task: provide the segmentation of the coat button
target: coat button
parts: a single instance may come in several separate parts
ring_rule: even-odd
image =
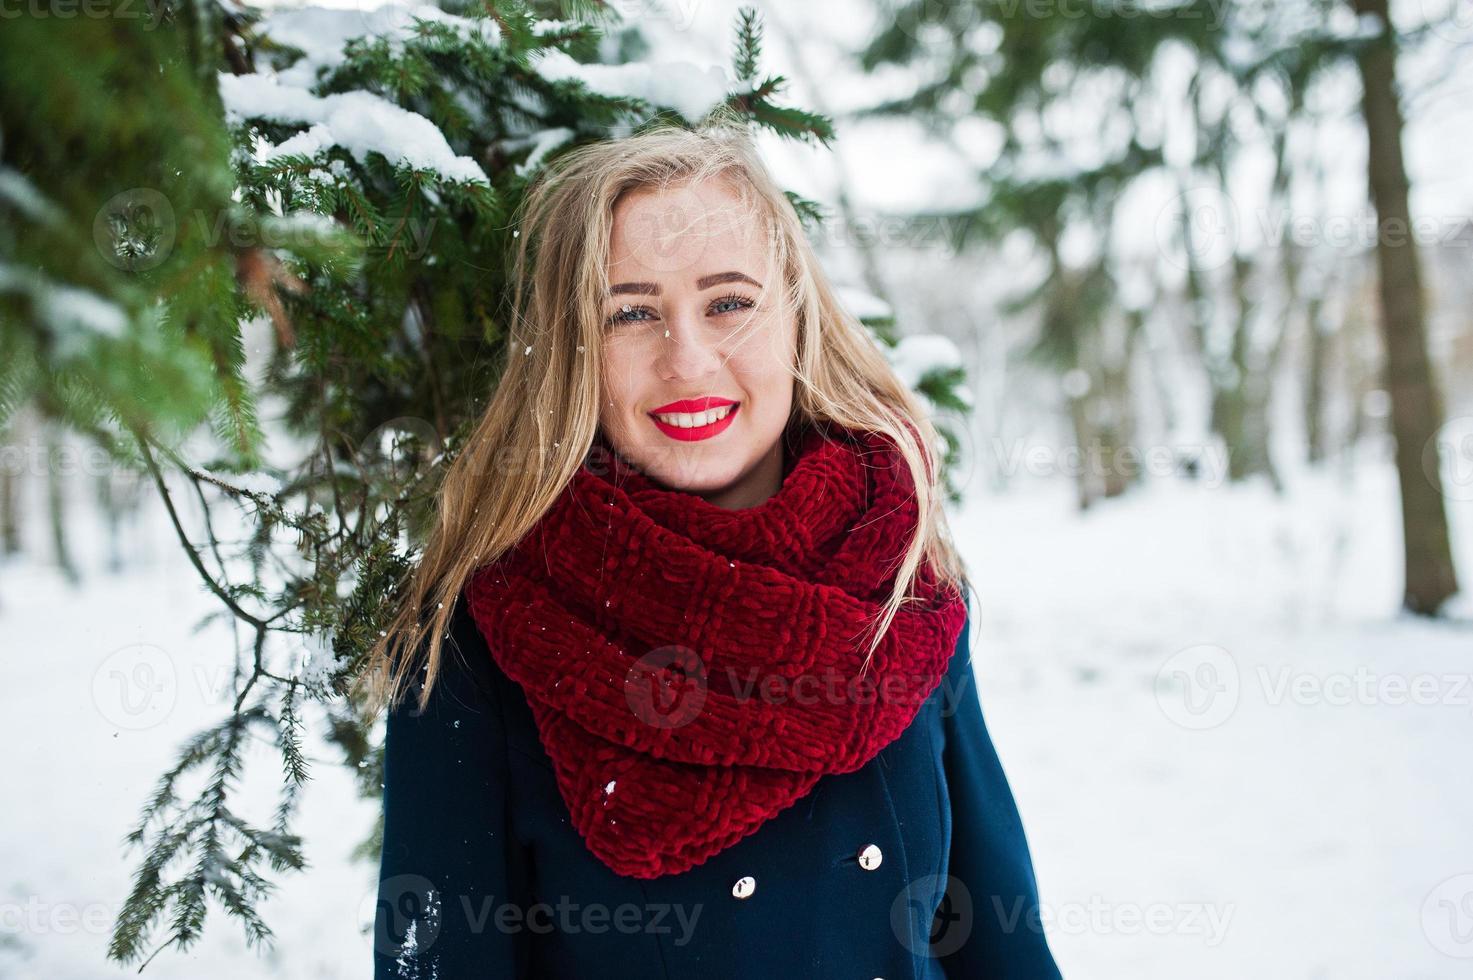
[[[739,899],[744,899],[752,895],[755,889],[755,879],[751,876],[744,876],[736,881],[732,888],[732,894]]]
[[[873,870],[880,866],[883,859],[883,855],[880,848],[874,844],[868,844],[858,853],[858,861],[861,867],[866,870]]]

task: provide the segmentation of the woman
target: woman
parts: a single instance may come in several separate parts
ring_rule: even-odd
[[[739,129],[717,126],[697,132],[663,128],[574,150],[555,161],[530,192],[519,226],[508,365],[481,421],[445,477],[437,525],[368,674],[386,704],[383,843],[375,932],[376,977],[460,977],[1058,977],[1044,936],[1024,830],[981,716],[968,649],[967,580],[944,523],[931,423],[860,325],[841,310],[805,239],[798,217]]]

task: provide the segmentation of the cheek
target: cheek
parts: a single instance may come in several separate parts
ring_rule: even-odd
[[[613,340],[606,343],[601,358],[602,376],[607,397],[618,405],[628,401],[638,388],[643,373],[648,371],[647,362],[642,360],[636,345]]]
[[[749,391],[763,395],[763,401],[776,407],[775,400],[792,390],[794,357],[792,333],[785,336],[781,331],[774,330],[765,333],[761,341],[742,346],[727,363],[732,371]]]
[[[728,345],[731,350],[733,362],[739,361],[750,369],[773,370],[788,370],[793,364],[794,331],[791,322],[785,326],[779,318],[772,317],[761,323],[757,328],[738,336],[735,342]]]
[[[778,385],[790,382],[796,359],[796,327],[789,321],[785,326],[769,331],[767,342],[763,345],[762,352],[766,369],[774,374],[773,382]]]

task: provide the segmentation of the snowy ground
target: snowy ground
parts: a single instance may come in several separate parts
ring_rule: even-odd
[[[1355,478],[1293,476],[1291,496],[1278,502],[1263,488],[1165,485],[1076,517],[1063,480],[1033,482],[1004,495],[976,495],[954,520],[978,583],[977,651],[985,711],[1029,830],[1053,943],[1066,977],[1321,980],[1466,978],[1473,966],[1473,787],[1466,775],[1473,741],[1473,624],[1431,625],[1399,618],[1395,474],[1371,462]],[[123,541],[134,565],[120,577],[97,570],[73,593],[45,566],[0,566],[0,634],[5,637],[0,736],[8,747],[0,771],[8,802],[0,845],[0,976],[60,980],[121,975],[102,958],[113,916],[137,858],[121,856],[119,842],[178,743],[221,711],[220,628],[190,635],[196,616],[212,607],[162,526],[153,522]],[[162,953],[144,973],[158,978],[270,974],[283,978],[367,977],[370,947],[359,926],[369,912],[375,868],[346,858],[374,817],[322,749],[300,824],[313,867],[285,880],[265,911],[279,942],[269,962],[244,947],[237,925],[212,909],[204,940],[187,954]],[[1473,579],[1473,506],[1454,500],[1464,579]],[[278,769],[270,750],[256,754],[250,790],[268,808]],[[86,518],[77,515],[74,541],[88,539]]]
[[[1473,974],[1473,793],[1466,758],[1473,741],[1473,623],[1430,625],[1396,616],[1400,560],[1394,472],[1367,466],[1353,485],[1313,477],[1281,504],[1263,487],[1150,491],[1077,520],[1066,517],[1063,489],[975,501],[958,523],[983,599],[979,660],[985,713],[1024,812],[1056,952],[1067,977],[1427,980]],[[1473,568],[1473,506],[1453,500],[1462,569]]]
[[[162,521],[150,521],[122,541],[131,566],[120,576],[97,569],[77,592],[68,589],[53,570],[29,565],[0,566],[0,635],[3,639],[3,680],[0,686],[0,742],[9,747],[0,764],[0,783],[7,787],[3,834],[0,838],[0,978],[66,980],[133,974],[104,960],[113,919],[129,889],[139,855],[122,851],[122,838],[131,829],[158,775],[176,759],[177,748],[188,736],[223,716],[229,705],[228,628],[218,623],[197,634],[192,629],[213,603]],[[272,975],[296,978],[368,976],[371,944],[358,928],[360,908],[370,908],[377,867],[349,863],[348,853],[370,829],[376,806],[358,799],[351,781],[321,741],[313,739],[314,780],[305,796],[298,830],[307,840],[308,871],[283,878],[262,913],[278,936],[276,955],[261,960],[244,942],[242,931],[211,906],[203,940],[185,953],[165,952],[148,965],[145,976],[186,978]],[[269,814],[281,779],[279,756],[262,744],[247,756],[247,815]],[[98,540],[83,513],[72,519],[74,544]]]

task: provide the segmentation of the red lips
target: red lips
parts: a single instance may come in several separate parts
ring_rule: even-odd
[[[679,400],[652,410],[648,414],[652,421],[665,435],[680,441],[697,441],[715,437],[733,422],[740,409],[739,403],[733,400],[711,396]],[[664,422],[656,417],[656,413],[697,413],[728,405],[733,406],[726,416],[708,425],[684,428]]]

